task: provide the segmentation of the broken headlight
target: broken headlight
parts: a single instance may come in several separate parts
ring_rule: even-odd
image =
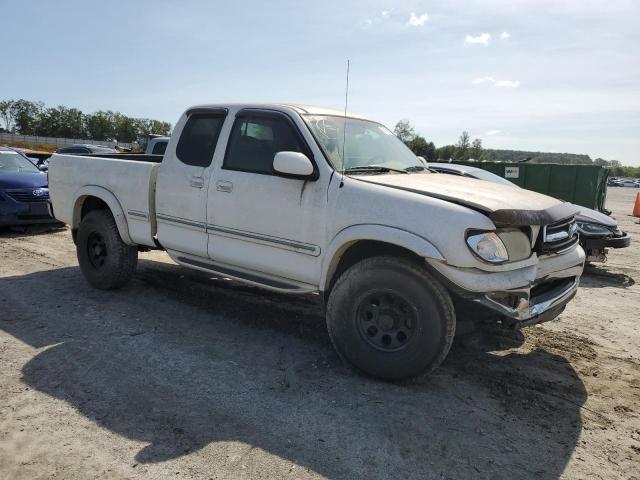
[[[532,254],[530,239],[522,230],[514,228],[507,228],[491,232],[472,232],[466,237],[467,244],[473,253],[485,261],[495,264],[503,263],[509,261],[517,261],[526,259]]]
[[[502,263],[508,261],[509,258],[506,247],[498,235],[494,232],[483,232],[481,233],[473,233],[467,236],[466,241],[472,252],[483,260],[492,263]]]

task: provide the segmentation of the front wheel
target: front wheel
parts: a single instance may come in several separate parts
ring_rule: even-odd
[[[78,230],[76,242],[77,256],[82,273],[88,282],[95,288],[109,290],[121,287],[130,280],[136,268],[138,254],[136,246],[131,246],[124,243],[121,238],[114,219],[110,212],[106,210],[95,210],[90,212],[83,218]]]
[[[373,376],[385,379],[396,380],[414,377],[428,372],[437,367],[446,357],[454,338],[456,321],[453,304],[447,290],[421,266],[404,258],[382,256],[366,259],[354,265],[340,276],[330,294],[327,306],[327,322],[329,334],[336,349],[343,358],[358,369]]]

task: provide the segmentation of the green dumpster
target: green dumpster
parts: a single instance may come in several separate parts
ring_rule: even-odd
[[[524,163],[472,162],[455,162],[466,165],[484,169],[509,180],[521,187],[589,208],[599,210],[604,210],[605,206],[607,183],[609,168],[592,165],[575,165]]]

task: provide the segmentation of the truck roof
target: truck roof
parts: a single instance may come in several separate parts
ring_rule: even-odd
[[[247,108],[253,108],[281,110],[293,110],[300,114],[322,115],[345,116],[344,110],[332,108],[286,103],[221,103],[219,104],[201,104],[190,107],[190,109],[199,108],[236,108],[240,109]],[[347,112],[347,117],[352,118],[366,120],[370,120],[369,118],[351,112]]]

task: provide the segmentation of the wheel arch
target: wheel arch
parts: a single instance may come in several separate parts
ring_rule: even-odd
[[[103,187],[95,186],[85,186],[76,192],[75,196],[72,221],[72,230],[75,240],[75,235],[82,219],[89,211],[100,209],[107,209],[111,212],[123,242],[129,245],[136,245],[131,239],[125,214],[123,209],[119,202],[113,193]]]
[[[420,259],[428,258],[440,261],[445,261],[444,257],[434,245],[426,239],[410,232],[397,228],[371,224],[365,224],[346,228],[339,232],[330,243],[325,254],[320,282],[320,291],[327,295],[338,276],[356,262],[368,257],[390,253]]]

